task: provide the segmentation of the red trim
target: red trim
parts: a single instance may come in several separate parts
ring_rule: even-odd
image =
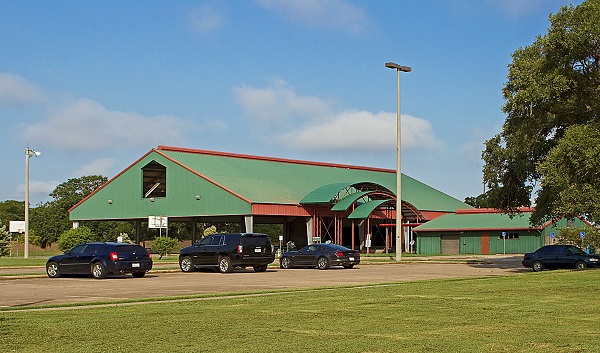
[[[416,232],[458,232],[479,231],[504,231],[511,230],[509,231],[518,230],[537,230],[539,231],[543,229],[539,227],[510,227],[506,228],[447,228],[419,230],[417,229],[413,230]]]
[[[305,207],[298,205],[267,204],[252,204],[252,214],[255,215],[280,216],[310,216],[312,215]]]
[[[474,208],[470,209],[460,209],[456,210],[456,214],[480,214],[484,213],[488,214],[493,213],[507,213],[507,211],[499,209],[489,208]],[[518,212],[533,212],[535,208],[529,207],[519,207],[521,208],[517,208]]]
[[[184,148],[169,146],[161,146],[156,149],[166,151],[179,152],[210,155],[227,157],[266,161],[287,163],[307,165],[342,168],[351,169],[395,173],[397,172],[392,169],[377,168],[362,166],[358,166],[342,164],[318,162],[301,160],[279,158],[271,157],[250,155],[215,151]]]
[[[82,203],[98,192],[110,183],[130,169],[136,164],[154,151],[156,150],[152,149],[122,171],[102,185],[80,201],[71,207],[68,211],[69,212],[70,212],[80,205]]]
[[[401,226],[404,227],[416,227],[421,225],[425,223],[402,223]],[[379,224],[376,226],[383,227],[394,227],[397,225],[394,223],[381,223],[383,224]]]

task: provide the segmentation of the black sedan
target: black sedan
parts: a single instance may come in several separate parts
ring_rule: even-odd
[[[590,267],[600,267],[600,258],[598,255],[588,254],[576,246],[570,245],[548,245],[540,248],[534,252],[524,254],[522,262],[523,266],[530,268],[537,272],[546,268],[550,269],[559,268],[569,268],[582,269]]]
[[[327,269],[331,266],[342,266],[349,269],[360,263],[360,254],[357,250],[352,250],[337,244],[310,244],[297,251],[292,251],[284,252],[280,258],[280,268],[287,269],[294,267],[316,267],[323,270]]]
[[[131,273],[134,277],[141,278],[151,269],[153,264],[150,253],[142,246],[131,244],[106,242],[108,243],[95,242],[93,243],[84,243],[76,246],[62,255],[53,256],[48,259],[46,265],[46,270],[48,277],[55,278],[65,275],[91,275],[95,278],[99,279],[104,278],[109,274],[118,274]]]

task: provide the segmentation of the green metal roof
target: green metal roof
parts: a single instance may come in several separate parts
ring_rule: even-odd
[[[339,186],[365,182],[377,183],[390,190],[395,190],[396,178],[395,171],[383,169],[334,164],[239,155],[161,147],[157,151],[224,187],[233,191],[253,203],[299,204],[308,195],[318,189],[323,192],[329,192]],[[402,198],[421,210],[454,212],[458,208],[469,208],[470,206],[450,196],[405,175],[402,175]]]
[[[347,217],[350,219],[361,219],[368,218],[372,211],[374,210],[382,204],[391,200],[373,200],[368,202],[367,202],[360,205]]]
[[[487,230],[500,230],[533,229],[530,225],[529,220],[531,213],[525,211],[524,213],[513,215],[512,219],[508,214],[496,213],[467,213],[463,214],[459,213],[452,213],[443,215],[412,229],[416,232],[464,231]]]
[[[369,194],[369,191],[361,191],[363,192],[358,192],[348,195],[337,202],[331,209],[333,211],[346,211],[354,202],[368,194]]]
[[[253,204],[299,205],[302,200],[329,203],[332,197],[340,197],[346,202],[339,192],[355,185],[374,184],[390,190],[395,190],[396,175],[394,170],[327,163],[292,160],[169,147],[160,147],[150,151],[70,210],[70,219],[76,220],[141,218],[148,215],[167,215],[174,217],[251,214]],[[402,174],[402,199],[422,211],[437,211],[450,212],[470,206],[441,192]],[[160,164],[166,171],[166,197],[146,198],[143,194],[143,168],[150,163]]]
[[[323,185],[312,191],[301,200],[299,204],[326,204],[332,202],[333,198],[342,190],[352,185],[352,183],[335,183],[333,184]]]

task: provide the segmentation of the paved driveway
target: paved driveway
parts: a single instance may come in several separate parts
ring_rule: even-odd
[[[4,280],[0,281],[0,307],[13,307],[137,298],[145,298],[210,293],[239,292],[288,288],[307,288],[337,285],[362,284],[424,280],[438,278],[449,278],[508,275],[528,271],[520,265],[521,256],[494,257],[489,263],[468,264],[464,263],[437,263],[425,262],[390,264],[363,264],[352,269],[332,268],[328,270],[306,269],[296,269],[282,270],[271,266],[265,273],[256,273],[250,270],[237,270],[233,273],[227,274],[203,271],[191,273],[174,272],[162,273],[149,273],[143,278],[137,279],[129,275],[111,277],[101,280],[82,277],[56,278],[32,278]]]

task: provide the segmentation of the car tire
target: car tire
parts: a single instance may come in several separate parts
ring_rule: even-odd
[[[134,272],[132,273],[133,277],[137,278],[141,278],[145,276],[146,272],[141,271],[139,272]]]
[[[182,272],[194,272],[195,268],[190,257],[189,256],[185,256],[181,258],[179,262],[180,268]]]
[[[254,271],[257,272],[266,272],[267,268],[267,265],[265,264],[263,265],[261,265],[253,266]]]
[[[285,269],[289,269],[292,267],[291,264],[291,259],[288,257],[282,257],[280,261],[280,268]]]
[[[46,265],[46,271],[49,278],[56,278],[61,277],[60,270],[59,272],[58,264],[55,262],[51,262]]]
[[[348,265],[344,265],[342,266],[346,269],[352,269],[354,266],[354,264],[346,264]]]
[[[575,268],[579,270],[585,269],[587,268],[587,264],[583,261],[578,261],[577,263],[576,261]]]
[[[532,267],[533,271],[537,272],[542,271],[544,267],[542,263],[539,261],[534,261],[532,265]]]
[[[227,256],[220,256],[218,260],[218,267],[220,272],[223,273],[229,273],[233,272],[233,266],[232,266],[230,258]]]
[[[91,270],[92,274],[95,279],[102,279],[107,277],[107,274],[105,266],[100,262],[96,262],[92,264]]]
[[[321,270],[325,270],[329,268],[330,266],[329,264],[329,260],[325,257],[319,257],[317,261],[317,268]]]

